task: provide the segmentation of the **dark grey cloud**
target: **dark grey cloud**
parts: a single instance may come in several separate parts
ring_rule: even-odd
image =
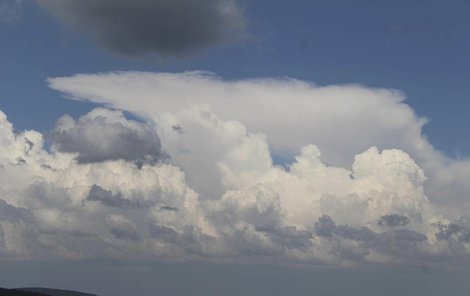
[[[179,210],[179,208],[178,207],[166,206],[162,206],[161,205],[160,210],[165,211],[169,211],[178,212]]]
[[[355,227],[347,225],[337,225],[331,217],[327,215],[322,215],[314,225],[315,232],[317,236],[327,238],[332,244],[332,251],[345,259],[356,261],[362,261],[366,255],[373,251],[386,255],[408,260],[409,263],[418,260],[425,259],[423,253],[418,250],[427,239],[427,236],[419,232],[409,229],[389,229],[383,232],[376,232],[366,227]],[[352,249],[347,240],[357,241],[358,245]],[[391,226],[401,225],[399,223],[391,223]],[[389,217],[384,219],[386,221],[394,220]],[[387,216],[396,217],[392,215],[385,215]],[[401,221],[405,219],[397,219]]]
[[[194,225],[185,225],[182,230],[175,239],[174,244],[180,248],[191,254],[203,256],[205,257],[210,255],[204,247],[207,245],[214,245],[218,243],[215,238],[206,234],[202,233],[200,229]]]
[[[5,247],[5,237],[4,239],[5,234],[1,225],[0,226],[0,255],[2,255],[3,251],[3,250]]]
[[[178,234],[173,228],[163,225],[157,225],[153,223],[149,223],[149,233],[151,237],[158,239],[162,239],[166,241],[171,241],[171,242],[175,241],[176,238]]]
[[[56,171],[56,169],[51,166],[47,164],[42,164],[41,167],[42,168],[47,170]]]
[[[152,128],[147,124],[125,119],[121,112],[102,109],[98,108],[76,121],[69,116],[64,116],[58,121],[56,129],[53,135],[55,145],[60,152],[74,153],[78,153],[76,160],[80,163],[93,163],[120,159],[133,162],[140,166],[146,163],[154,164],[166,157],[161,148],[160,138]]]
[[[401,241],[419,242],[424,241],[427,239],[425,235],[409,229],[397,229],[379,233],[373,231],[366,227],[362,227],[358,228],[347,225],[337,225],[329,215],[322,215],[314,225],[315,231],[318,236],[325,237],[333,237],[333,235],[346,239],[358,241],[369,241],[391,239]],[[382,216],[379,221],[385,221],[378,224],[380,225],[394,226],[399,225],[405,225],[409,223],[408,217],[394,214],[390,215]],[[390,223],[388,224],[382,224],[384,223]]]
[[[125,225],[121,225],[119,226],[111,227],[110,230],[111,234],[117,239],[125,239],[133,241],[136,241],[140,239],[140,236],[137,234],[135,229],[131,227],[126,227]]]
[[[358,241],[370,241],[375,239],[376,238],[376,234],[369,229],[365,227],[357,228],[346,225],[339,225],[341,226],[337,226],[335,230],[335,234],[343,238]]]
[[[383,227],[385,226],[392,227],[401,226],[405,226],[410,223],[410,219],[406,216],[397,214],[388,214],[390,215],[385,215],[380,218],[378,222],[378,225]]]
[[[326,215],[322,215],[314,225],[315,231],[318,236],[325,237],[331,237],[335,231],[336,229],[336,225],[334,221],[332,220],[330,216]]]
[[[245,28],[246,22],[241,9],[236,0],[94,0],[37,0],[40,4],[48,9],[64,22],[91,34],[98,41],[108,48],[115,52],[126,55],[137,56],[156,54],[162,56],[170,56],[190,53],[222,43],[239,39],[245,35]]]
[[[173,131],[174,131],[180,134],[184,133],[183,128],[179,125],[177,124],[172,126]]]
[[[26,160],[25,159],[21,157],[17,157],[16,159],[16,163],[17,165],[21,165],[26,164]]]
[[[90,188],[88,195],[86,199],[88,201],[95,201],[99,202],[104,205],[112,207],[116,207],[121,208],[131,206],[136,206],[137,204],[129,200],[124,198],[121,193],[114,194],[110,191],[105,189],[98,185],[94,184]]]
[[[110,233],[117,239],[122,239],[126,240],[137,241],[141,239],[141,236],[135,225],[133,224],[125,218],[121,216],[111,216],[106,219],[106,223],[109,228]]]
[[[427,240],[427,238],[425,235],[415,231],[406,229],[399,229],[392,232],[393,236],[394,239],[399,241],[416,242],[422,242]]]
[[[311,232],[306,230],[300,230],[295,226],[286,226],[284,227],[256,227],[256,231],[267,233],[271,240],[275,243],[288,248],[294,248],[302,250],[306,250],[312,245],[310,240],[313,236]]]
[[[181,229],[181,231],[177,231],[173,228],[165,225],[158,225],[154,223],[148,223],[149,233],[150,236],[156,239],[159,239],[171,244],[174,247],[176,247],[188,253],[203,256],[208,256],[207,251],[204,251],[204,245],[213,245],[217,244],[216,238],[206,235],[201,232],[199,228],[193,225],[184,225]]]
[[[25,209],[16,207],[12,205],[1,199],[0,200],[0,221],[17,222],[21,221],[30,217],[29,212]]]
[[[437,234],[437,238],[443,240],[453,240],[461,242],[470,243],[470,218],[464,216],[455,221],[451,223],[445,224],[439,223],[435,225],[439,228],[439,233]]]
[[[24,141],[26,144],[26,145],[24,149],[25,154],[28,155],[29,155],[29,152],[33,149],[34,145],[34,143],[30,140],[27,138],[25,138]]]
[[[126,198],[119,192],[114,194],[109,190],[105,189],[99,185],[93,184],[90,188],[87,196],[84,201],[98,202],[105,206],[118,208],[123,209],[142,209],[147,208],[152,206],[157,202],[153,201],[142,202],[138,200],[133,200]],[[180,211],[179,207],[163,205],[159,207],[161,211],[175,212],[175,213]]]

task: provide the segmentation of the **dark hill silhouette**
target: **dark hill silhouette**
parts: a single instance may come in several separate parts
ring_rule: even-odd
[[[3,296],[45,296],[46,294],[37,293],[33,292],[24,291],[12,289],[8,289],[0,288],[0,295]]]
[[[26,288],[20,288],[15,290],[32,292],[50,296],[96,296],[98,295],[86,293],[68,290],[53,289],[36,287],[28,287]]]
[[[53,289],[43,288],[30,287],[32,288],[28,288],[8,289],[0,288],[0,296],[96,296],[98,295],[66,290]]]

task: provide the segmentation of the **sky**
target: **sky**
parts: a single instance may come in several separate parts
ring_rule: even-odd
[[[464,295],[468,288],[470,244],[470,145],[466,127],[470,125],[469,77],[470,22],[468,1],[339,1],[185,0],[0,0],[0,260],[1,286],[50,286],[94,292],[100,295],[129,295],[129,286],[142,295],[153,295],[156,290],[166,295],[313,295],[397,295]],[[97,274],[105,274],[103,282],[97,282]]]

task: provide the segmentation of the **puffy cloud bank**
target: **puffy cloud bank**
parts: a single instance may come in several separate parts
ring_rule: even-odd
[[[288,80],[254,80],[226,82],[204,73],[161,74],[141,73],[114,73],[50,79],[51,86],[76,99],[85,99],[133,112],[148,121],[142,122],[126,119],[120,111],[98,108],[76,120],[66,115],[57,121],[50,148],[45,148],[43,135],[35,131],[16,132],[3,113],[0,120],[0,256],[4,258],[86,258],[94,257],[148,258],[259,260],[346,265],[359,263],[456,264],[467,258],[470,252],[470,219],[466,215],[469,209],[464,198],[455,198],[467,187],[447,187],[469,177],[458,175],[468,170],[466,162],[451,160],[435,150],[420,132],[424,120],[417,117],[398,92],[354,86],[317,87],[303,82]],[[273,161],[272,155],[293,155],[293,161],[283,165]],[[429,178],[436,178],[438,184],[429,184]],[[449,192],[448,200],[443,200],[442,192]]]
[[[110,50],[121,54],[133,56],[159,55],[164,57],[191,53],[226,42],[238,40],[245,35],[246,21],[237,0],[131,0],[37,0],[39,4],[48,9],[60,18],[63,22],[88,33]]]
[[[293,158],[304,145],[315,144],[322,152],[322,160],[329,165],[350,168],[355,156],[373,146],[383,149],[399,149],[408,153],[426,173],[427,179],[425,189],[428,198],[443,205],[449,206],[448,211],[456,208],[456,203],[470,207],[470,184],[467,180],[470,175],[470,162],[466,159],[455,160],[447,157],[433,147],[422,132],[422,127],[428,120],[418,116],[405,102],[404,94],[396,90],[367,88],[359,85],[336,85],[320,87],[307,82],[291,79],[251,79],[236,81],[224,81],[210,73],[203,72],[165,73],[125,72],[121,73],[95,74],[49,79],[50,86],[74,99],[90,101],[129,111],[155,122],[172,121],[174,126],[183,130],[193,123],[174,118],[174,114],[195,105],[206,105],[225,121],[242,123],[248,131],[266,135],[269,147],[274,155],[289,159]],[[218,152],[208,149],[216,145],[212,142],[201,150],[206,152],[205,157],[214,158]],[[177,137],[174,141],[184,141],[192,136],[183,132],[184,137]],[[178,163],[186,172],[191,164]],[[173,145],[173,141],[168,141],[168,146]]]

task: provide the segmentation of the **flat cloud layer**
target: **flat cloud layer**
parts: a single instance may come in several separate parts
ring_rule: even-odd
[[[245,35],[245,25],[246,21],[236,0],[135,0],[131,1],[125,0],[38,0],[39,4],[48,9],[66,23],[82,30],[90,34],[98,41],[109,49],[120,54],[135,56],[142,56],[156,54],[164,57],[191,53],[226,42],[238,40]]]
[[[344,265],[367,263],[457,264],[467,259],[470,252],[470,227],[465,200],[454,198],[462,188],[446,186],[460,181],[452,175],[456,167],[465,167],[466,163],[448,159],[432,147],[421,133],[422,122],[405,103],[400,92],[353,86],[316,87],[300,81],[284,80],[254,80],[226,82],[204,73],[161,74],[142,73],[113,73],[50,79],[50,86],[78,99],[86,99],[133,112],[151,122],[143,123],[126,119],[120,111],[98,108],[76,120],[67,116],[58,120],[56,132],[66,131],[66,143],[74,143],[74,149],[64,149],[64,135],[56,137],[50,150],[44,149],[43,136],[35,131],[15,132],[5,115],[0,115],[0,169],[3,177],[0,181],[0,255],[4,258],[78,258],[101,257],[158,259],[163,258],[201,258],[241,260],[261,260]],[[292,163],[281,166],[273,163],[272,152],[294,154]],[[150,152],[151,158],[165,154],[165,161],[137,161]],[[432,186],[428,180],[439,175],[449,177]],[[451,192],[448,201],[441,201],[438,192]],[[101,157],[88,161],[79,158],[93,153]],[[143,143],[134,145],[128,142],[130,134]],[[116,146],[122,153],[116,156]]]

